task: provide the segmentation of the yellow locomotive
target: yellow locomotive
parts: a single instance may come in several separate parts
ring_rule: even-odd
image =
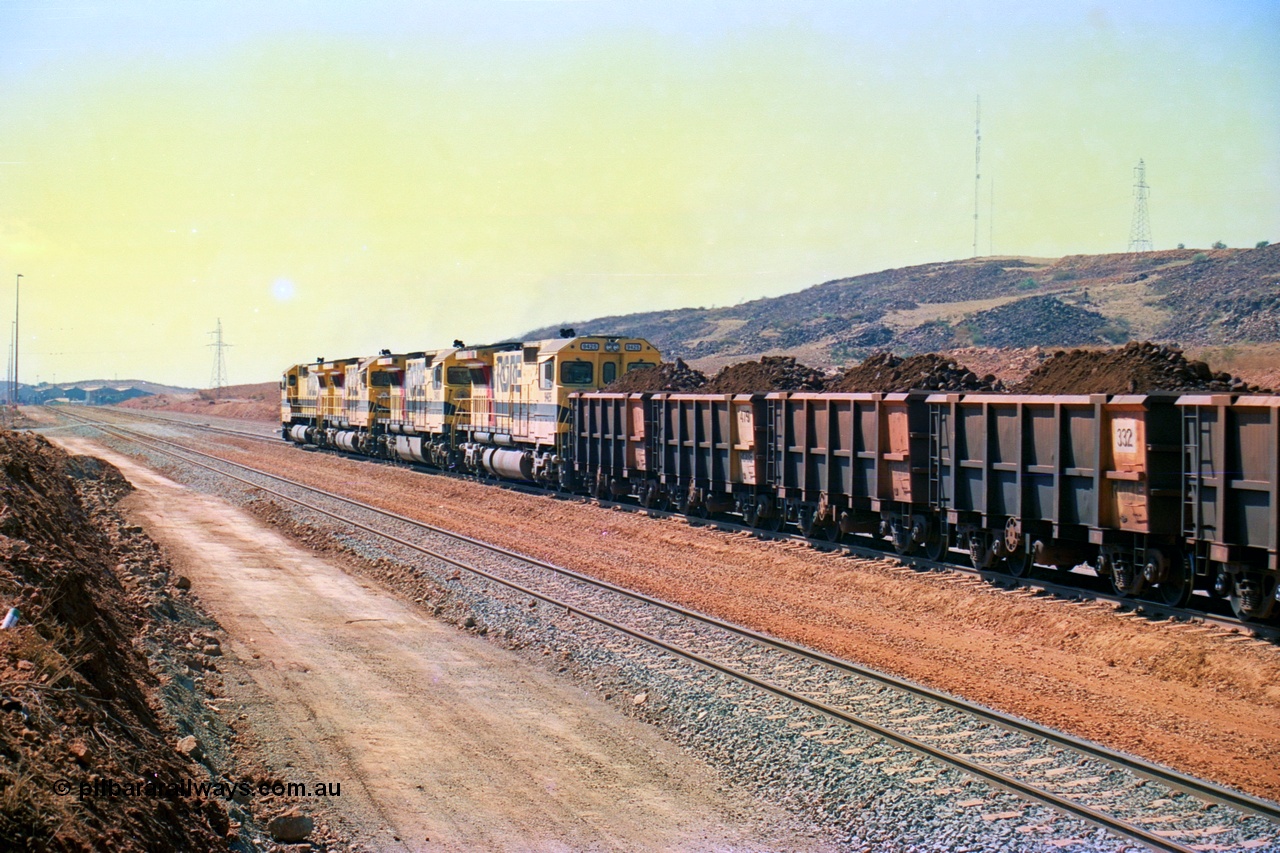
[[[569,486],[573,472],[563,451],[571,428],[569,398],[572,393],[602,389],[627,371],[660,364],[660,352],[644,339],[609,336],[578,336],[566,329],[558,339],[467,347],[458,342],[450,349],[399,354],[383,350],[378,356],[301,364],[288,368],[282,379],[282,436],[299,444],[331,448],[385,458],[429,463],[443,468]]]

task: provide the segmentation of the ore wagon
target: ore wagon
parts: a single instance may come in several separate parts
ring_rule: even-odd
[[[1185,395],[1176,402],[1181,415],[1183,464],[1181,527],[1196,572],[1206,577],[1210,588],[1216,595],[1228,597],[1238,616],[1263,620],[1274,610],[1280,573],[1277,554],[1280,525],[1280,396]]]
[[[966,553],[977,567],[1001,566],[1017,576],[1028,573],[1032,563],[1066,569],[1087,561],[1122,594],[1135,595],[1150,587],[1168,604],[1184,603],[1192,588],[1192,572],[1181,545],[1178,521],[1180,457],[1176,395],[1026,396],[987,394],[939,394],[928,397],[930,423],[928,473],[929,488],[948,546]]]

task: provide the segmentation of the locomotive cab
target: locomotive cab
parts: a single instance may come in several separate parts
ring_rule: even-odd
[[[296,422],[303,420],[303,408],[308,402],[311,410],[310,416],[314,418],[314,396],[307,400],[306,396],[308,388],[308,365],[300,364],[291,367],[283,373],[280,385],[281,395],[281,417],[282,427],[286,432]]]
[[[465,421],[466,443],[463,447],[468,467],[507,478],[566,483],[572,469],[565,463],[565,447],[571,432],[570,395],[576,392],[597,390],[614,381],[627,370],[656,365],[661,360],[657,349],[642,339],[601,336],[578,336],[567,338],[499,345],[491,349],[492,366],[473,375],[469,414]]]

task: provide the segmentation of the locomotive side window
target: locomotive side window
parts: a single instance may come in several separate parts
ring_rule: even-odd
[[[629,363],[627,367],[627,372],[639,369],[655,366],[655,363],[640,360]]]
[[[291,387],[296,387],[297,383],[297,376],[292,374],[288,376],[288,385]]]
[[[602,383],[608,384],[614,381],[617,376],[617,364],[613,362],[606,362],[602,367]]]
[[[554,382],[554,360],[547,360],[542,365],[540,375],[540,387],[543,391],[552,389]]]
[[[443,365],[437,365],[433,371],[433,388],[436,390],[440,390],[442,386]]]
[[[392,374],[384,372],[371,373],[371,385],[375,387],[391,387],[394,383]]]
[[[470,369],[466,367],[457,366],[453,366],[448,369],[448,385],[466,385],[471,383],[472,379]]]
[[[565,385],[591,385],[594,376],[593,366],[590,362],[582,361],[574,361],[561,363],[560,378],[561,383]]]

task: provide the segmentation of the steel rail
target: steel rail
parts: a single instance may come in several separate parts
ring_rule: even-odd
[[[146,446],[336,520],[579,615],[668,652],[877,735],[982,778],[1024,798],[1028,797],[1164,851],[1188,851],[1192,849],[1075,802],[959,757],[835,707],[749,675],[603,617],[386,532],[181,455],[188,452],[415,527],[437,533],[688,618],[769,647],[933,701],[999,725],[1093,757],[1200,798],[1280,823],[1280,805],[1210,783],[1095,744],[884,674],[653,598],[457,533],[318,488],[162,439],[116,434],[119,438]],[[82,418],[87,424],[110,434],[114,426]],[[155,446],[154,442],[172,445],[183,453]]]
[[[121,409],[110,405],[101,409],[120,415],[202,430],[265,442],[278,443],[282,441],[278,435],[267,435],[232,429],[227,427],[220,427],[207,423],[199,423],[174,417],[158,415],[149,412]]]
[[[992,569],[984,569],[941,560],[932,560],[917,554],[903,554],[847,539],[835,542],[793,533],[766,530],[719,518],[705,518],[669,510],[641,507],[622,501],[574,496],[583,500],[633,513],[642,513],[650,517],[683,519],[692,526],[703,526],[723,531],[747,534],[760,539],[805,544],[818,550],[855,555],[872,559],[888,559],[918,571],[956,572],[979,578],[1005,588],[1041,591],[1062,599],[1086,599],[1110,603],[1142,616],[1199,621],[1231,630],[1251,632],[1257,638],[1273,642],[1280,641],[1280,628],[1267,623],[1242,622],[1238,618],[1185,607],[1175,607],[1147,598],[1128,597],[1079,585],[1070,586],[1044,577],[1014,576]],[[274,444],[293,444],[279,438],[257,435],[171,418],[112,408],[113,413],[147,418],[193,429],[228,434]],[[472,480],[474,475],[442,470],[425,464],[384,459],[326,447],[335,455],[350,459],[408,467],[429,474]],[[561,496],[565,493],[531,484],[483,479],[486,484],[522,493]]]

